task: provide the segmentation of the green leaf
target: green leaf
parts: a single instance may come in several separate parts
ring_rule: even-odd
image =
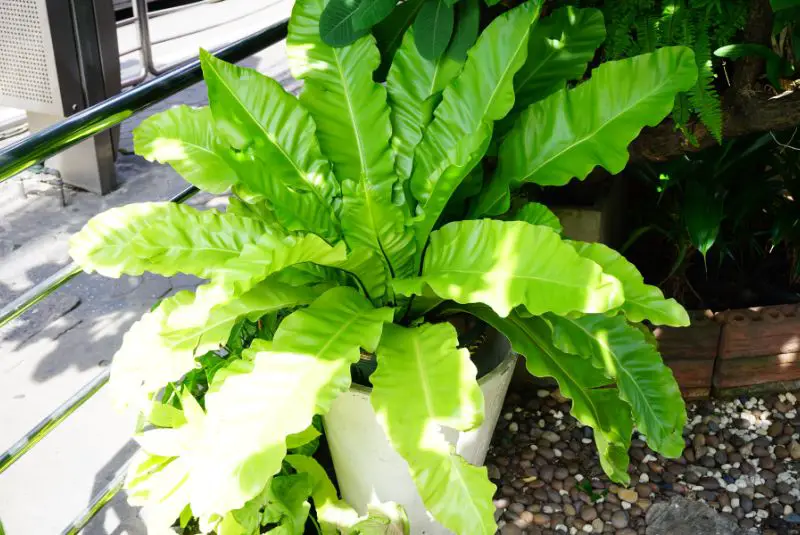
[[[212,115],[209,107],[195,108],[181,105],[149,117],[143,121],[134,129],[133,138],[135,152],[147,160],[170,164],[186,181],[210,193],[221,194],[237,182],[237,175],[223,157],[223,153],[230,150],[219,137],[215,129]]]
[[[70,238],[70,255],[88,273],[97,272],[109,277],[117,278],[123,274],[140,275],[146,271],[170,277],[180,272],[206,278],[225,262],[239,255],[247,244],[253,244],[263,235],[270,232],[265,225],[255,220],[222,213],[215,210],[199,211],[192,207],[166,202],[154,203],[136,203],[112,209],[92,218],[81,231]]]
[[[123,338],[122,346],[114,356],[111,367],[110,388],[114,404],[121,409],[150,412],[148,397],[172,381],[178,380],[197,366],[195,355],[220,348],[226,341],[233,326],[243,318],[255,320],[267,313],[309,303],[320,294],[320,289],[289,286],[267,279],[239,298],[212,310],[207,322],[198,327],[175,330],[163,329],[168,317],[179,307],[191,307],[195,299],[191,292],[184,291],[162,301],[154,311],[147,313],[129,329]]]
[[[553,327],[553,342],[562,351],[590,359],[594,366],[616,381],[620,397],[630,405],[636,426],[646,437],[650,447],[666,456],[675,458],[681,455],[685,446],[682,434],[686,419],[686,413],[680,390],[671,371],[663,362],[658,352],[646,339],[640,330],[629,325],[623,316],[588,315],[575,318],[571,318],[548,315],[547,319]]]
[[[335,488],[322,466],[312,457],[300,455],[287,455],[285,461],[299,473],[307,474],[312,485],[311,495],[323,535],[338,535],[342,533],[365,535],[409,535],[407,519],[402,507],[390,502],[383,504],[368,504],[368,516],[359,518],[355,510],[339,498]]]
[[[339,533],[348,533],[350,528],[358,521],[358,513],[344,501],[339,499],[336,489],[322,466],[313,457],[298,455],[287,455],[285,461],[299,473],[307,474],[312,485],[311,495],[323,535],[339,535]]]
[[[528,107],[500,146],[497,171],[486,192],[482,193],[472,212],[473,217],[502,214],[509,209],[509,188],[515,189],[527,181],[543,185],[564,185],[574,177],[582,180],[597,164],[615,174],[624,168],[628,160],[627,146],[645,126],[655,126],[672,111],[675,94],[693,87],[697,74],[692,51],[684,47],[665,47],[653,53],[605,63],[593,71],[591,79],[574,89],[559,91]]]
[[[629,462],[628,451],[632,429],[630,409],[620,398],[617,389],[609,386],[611,382],[604,373],[591,365],[582,357],[563,352],[553,345],[550,327],[542,318],[536,317],[525,318],[513,311],[507,318],[501,318],[485,307],[471,306],[464,309],[496,328],[508,338],[514,350],[525,356],[527,371],[538,377],[553,377],[558,383],[560,392],[572,401],[571,414],[583,424],[593,428],[595,440],[603,469],[614,482],[628,484],[630,479],[627,470]]]
[[[391,126],[385,88],[373,81],[372,74],[381,60],[372,36],[366,36],[343,48],[331,48],[320,40],[315,22],[324,4],[324,0],[299,0],[293,9],[287,46],[292,74],[305,83],[300,99],[315,120],[321,147],[333,163],[336,176],[342,185],[343,199],[341,218],[344,237],[351,249],[366,247],[385,259],[389,272],[402,276],[412,272],[415,247],[408,208],[405,202],[394,203],[395,186],[398,182],[390,145]]]
[[[476,380],[476,370],[466,349],[459,349],[455,328],[447,323],[435,325],[426,324],[416,328],[405,328],[395,325],[386,325],[377,353],[377,369],[371,376],[372,385],[371,403],[392,446],[408,463],[411,476],[426,508],[436,520],[455,533],[492,534],[496,531],[492,499],[496,487],[488,481],[486,468],[472,466],[454,452],[454,448],[444,437],[439,426],[465,431],[479,426],[483,418],[483,396]]]
[[[248,244],[239,256],[230,260],[217,268],[212,281],[198,288],[194,302],[179,307],[170,313],[166,326],[170,329],[184,329],[205,325],[213,308],[227,303],[236,297],[243,295],[270,275],[280,272],[284,268],[308,262],[324,265],[345,261],[345,244],[341,242],[332,247],[316,235],[276,237],[265,233],[256,244]]]
[[[264,513],[264,518],[267,523],[277,523],[279,527],[269,530],[276,535],[303,535],[306,521],[310,510],[310,506],[307,500],[311,492],[311,483],[307,474],[278,475],[272,479],[267,496],[267,502]]]
[[[713,192],[710,187],[697,180],[693,180],[688,183],[685,193],[683,209],[683,218],[692,243],[701,253],[705,259],[707,253],[714,244],[716,240],[724,214],[724,205],[723,198]]]
[[[449,43],[454,29],[454,8],[445,0],[426,0],[423,5],[414,23],[414,30],[417,37],[416,44],[419,53],[425,58],[433,60],[442,55]]]
[[[522,305],[534,316],[550,311],[559,315],[576,311],[587,312],[604,312],[623,304],[623,294],[619,281],[603,273],[599,265],[581,257],[550,228],[517,221],[487,220],[464,221],[451,223],[432,233],[420,277],[394,281],[395,290],[405,295],[422,294],[427,285],[440,297],[462,303],[485,303],[501,316],[506,317],[515,306]]]
[[[687,311],[673,299],[665,299],[663,294],[659,288],[645,284],[642,276],[633,264],[628,261],[624,256],[607,246],[599,243],[589,243],[574,241],[569,242],[580,256],[599,264],[605,273],[614,277],[622,283],[625,300],[621,308],[629,320],[633,322],[639,322],[647,320],[656,325],[667,325],[675,327],[689,327],[690,321]]]
[[[519,209],[513,216],[513,220],[522,221],[534,225],[546,226],[552,229],[558,234],[562,234],[563,227],[558,217],[546,206],[542,204],[534,202],[528,202]],[[625,296],[627,299],[627,292]]]
[[[167,299],[163,300],[155,310],[145,313],[139,321],[135,322],[123,337],[121,346],[114,356],[111,363],[109,385],[113,405],[119,410],[130,411],[133,417],[141,411],[148,412],[150,405],[149,394],[157,391],[171,381],[176,381],[196,366],[194,348],[175,349],[166,343],[159,334],[162,324],[170,312],[180,305],[192,302],[192,294],[188,291],[182,291]]]
[[[491,137],[492,122],[505,116],[513,104],[513,77],[525,61],[529,28],[539,15],[539,3],[528,2],[496,18],[483,32],[470,52],[464,68],[455,80],[445,89],[441,103],[435,110],[435,118],[428,126],[416,150],[413,172],[410,180],[411,190],[419,204],[417,208],[419,217],[415,230],[418,242],[423,245],[453,192],[483,155]]]
[[[242,183],[251,191],[270,199],[278,218],[287,230],[307,230],[333,240],[339,236],[338,226],[333,210],[339,187],[334,178],[327,160],[323,156],[316,138],[314,120],[295,98],[284,90],[279,83],[251,69],[241,68],[218,59],[202,50],[200,58],[218,133],[238,152],[232,162]]]
[[[456,10],[455,27],[452,38],[445,53],[449,57],[458,62],[463,64],[467,57],[467,52],[475,43],[479,34],[480,16],[480,9],[478,0],[461,0],[457,5]]]
[[[800,7],[800,0],[770,0],[771,8],[772,6],[773,11],[777,11],[791,8]]]
[[[474,43],[478,33],[479,11],[476,0],[466,0],[458,5],[458,23],[451,43],[446,52],[433,61],[425,59],[420,55],[415,43],[413,28],[407,32],[390,68],[386,86],[388,91],[391,112],[392,132],[392,144],[396,157],[395,167],[401,181],[406,182],[410,176],[413,164],[414,151],[422,138],[423,131],[433,118],[434,110],[441,100],[441,94],[444,89],[461,70],[466,59],[466,52]]]
[[[310,303],[322,293],[318,288],[293,286],[275,281],[270,278],[258,284],[240,297],[212,310],[207,322],[200,327],[192,327],[185,329],[162,331],[161,335],[166,345],[174,350],[192,350],[197,354],[218,349],[226,341],[233,326],[243,318],[254,321],[266,314]],[[188,298],[184,306],[190,306]]]
[[[370,28],[384,19],[391,13],[397,4],[397,0],[373,0],[360,3],[356,11],[353,15],[352,23],[355,30],[360,31]]]
[[[245,217],[258,220],[271,228],[283,233],[287,233],[283,228],[269,202],[264,199],[258,199],[246,200],[236,196],[230,196],[228,199],[227,213],[241,217]]]
[[[193,456],[192,489],[192,510],[198,515],[215,513],[220,515],[240,507],[260,492],[272,476],[279,471],[286,452],[286,437],[307,429],[315,414],[325,413],[335,397],[350,386],[350,364],[358,361],[361,348],[374,352],[379,340],[384,321],[391,321],[392,309],[376,309],[352,288],[340,287],[329,290],[306,309],[295,311],[280,324],[272,342],[262,342],[245,351],[245,356],[254,363],[250,373],[230,374],[216,390],[206,394],[207,418],[201,449]]]
[[[160,429],[150,430],[134,437],[142,448],[134,456],[129,466],[125,483],[129,502],[135,506],[143,506],[141,513],[148,526],[159,528],[171,526],[185,510],[190,500],[191,463],[187,462],[186,454],[190,452],[203,432],[205,414],[194,398],[186,392],[180,398],[185,422],[173,429]]]
[[[375,81],[380,82],[384,81],[396,51],[400,45],[404,34],[411,25],[426,0],[406,0],[398,5],[390,15],[374,27],[372,31],[381,54],[381,64],[374,74]]]
[[[356,28],[357,13],[364,4],[371,4],[373,0],[329,0],[320,15],[316,18],[318,29],[318,33],[325,44],[337,47],[349,45],[359,38],[368,33],[369,27]]]
[[[538,21],[531,29],[526,62],[514,78],[515,96],[514,112],[519,112],[530,105],[564,88],[567,81],[580,80],[586,71],[588,63],[593,59],[596,50],[605,39],[605,25],[602,13],[599,9],[579,9],[569,6],[554,10],[551,15]]]
[[[204,278],[210,278],[216,269],[229,260],[238,256],[247,244],[255,244],[262,235],[272,232],[264,225],[258,221],[212,210],[200,211],[192,207],[180,204],[168,203],[161,218],[153,218],[150,225],[142,230],[131,240],[130,245],[134,255],[147,260],[146,270],[166,276],[171,276],[179,272],[191,274]],[[140,273],[127,273],[135,275]]]
[[[722,46],[713,52],[715,56],[736,59],[747,56],[758,56],[764,59],[767,63],[767,75],[772,85],[777,89],[781,89],[780,77],[786,77],[791,76],[794,72],[794,68],[792,64],[788,62],[770,48],[763,45],[749,43]]]
[[[698,74],[697,81],[689,93],[689,100],[704,124],[717,142],[722,142],[722,132],[723,122],[720,96],[717,92],[714,84],[715,80],[715,75],[711,58],[708,13],[698,29],[698,35],[693,47]]]

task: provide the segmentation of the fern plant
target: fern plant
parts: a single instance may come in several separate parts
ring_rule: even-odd
[[[293,9],[286,46],[293,75],[306,83],[298,100],[267,76],[200,54],[211,108],[176,108],[147,119],[135,133],[137,153],[169,164],[207,192],[233,191],[227,213],[162,203],[141,203],[111,210],[94,218],[71,241],[71,255],[85,269],[109,276],[188,273],[208,280],[194,292],[184,291],[164,300],[131,328],[112,364],[110,385],[116,403],[146,424],[135,436],[141,446],[127,480],[128,494],[157,532],[177,523],[216,535],[301,534],[313,502],[322,533],[385,533],[388,525],[408,529],[392,505],[360,518],[339,496],[308,448],[320,434],[314,423],[351,384],[351,367],[364,352],[377,355],[370,400],[391,445],[406,460],[425,506],[437,521],[458,534],[494,534],[493,487],[485,469],[464,462],[440,433],[440,425],[467,431],[483,421],[483,400],[468,350],[458,348],[457,332],[444,318],[453,311],[470,312],[506,335],[534,375],[555,377],[581,423],[592,427],[603,467],[615,482],[629,483],[627,452],[634,424],[657,451],[672,457],[682,454],[685,411],[677,385],[639,321],[678,326],[689,323],[685,310],[645,283],[633,265],[607,246],[565,240],[554,215],[538,204],[508,214],[510,193],[527,181],[549,187],[584,178],[597,164],[618,173],[628,161],[627,146],[645,125],[655,125],[670,113],[675,95],[696,83],[695,59],[690,49],[673,47],[599,66],[587,82],[567,90],[565,82],[580,76],[598,43],[596,29],[579,21],[603,22],[598,13],[568,9],[540,22],[540,3],[531,1],[495,18],[465,57],[446,68],[418,54],[413,28],[405,34],[384,86],[372,80],[381,58],[370,34],[338,49],[323,43],[318,28],[326,0],[298,0]],[[496,171],[484,180],[478,171],[498,121],[508,116],[513,124],[499,143]],[[525,107],[515,108],[515,94],[528,95]],[[469,174],[473,188],[456,193]],[[462,206],[445,210],[456,194]]]
[[[728,44],[737,32],[742,30],[746,21],[749,2],[742,0],[622,0],[599,2],[590,0],[580,4],[591,5],[602,3],[608,26],[608,38],[604,48],[607,58],[614,59],[650,52],[661,46],[681,45],[691,47],[695,53],[698,75],[695,86],[676,100],[673,116],[677,126],[692,140],[692,135],[686,128],[691,113],[695,113],[718,142],[722,140],[722,117],[720,97],[716,87],[716,75],[711,51]]]

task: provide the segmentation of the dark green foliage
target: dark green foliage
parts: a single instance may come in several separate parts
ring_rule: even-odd
[[[362,3],[362,0],[331,0],[326,6],[320,19],[320,34],[323,40],[328,44],[332,46],[344,46],[354,41],[359,37],[366,34],[370,28],[357,30],[354,24],[355,17]],[[370,0],[366,3],[372,3]]]
[[[649,271],[667,284],[667,291],[678,297],[675,287],[681,285],[687,271],[695,273],[695,277],[721,287],[723,277],[730,286],[743,288],[750,283],[749,276],[774,286],[789,287],[800,281],[800,213],[795,200],[800,197],[800,152],[788,146],[796,144],[791,131],[774,137],[770,134],[726,141],[721,145],[662,165],[642,164],[633,169],[651,189],[636,194],[640,201],[633,217],[639,226],[623,249],[635,255],[638,248],[643,256],[637,262],[654,264]],[[755,303],[722,301],[718,302],[693,302],[691,306],[749,306]],[[665,242],[673,247],[662,247],[661,251],[673,251],[666,257],[652,258],[654,240],[659,243]],[[788,274],[788,279],[775,280],[774,271]],[[758,274],[764,269],[771,271],[766,279]],[[732,284],[728,279],[741,277],[742,282]],[[773,301],[787,302],[785,295]],[[727,299],[745,299],[736,295]],[[768,301],[769,297],[757,296]]]
[[[439,57],[447,47],[453,33],[455,14],[454,7],[445,0],[426,0],[421,9],[414,23],[414,30],[417,48],[420,54],[427,59],[433,60]]]

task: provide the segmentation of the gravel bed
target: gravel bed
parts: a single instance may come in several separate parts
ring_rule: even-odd
[[[653,507],[656,503],[687,499],[706,503],[718,513],[708,512],[733,526],[739,525],[738,533],[800,534],[800,418],[798,414],[800,393],[688,403],[688,424],[684,432],[686,447],[680,459],[667,459],[649,449],[640,435],[635,433],[630,452],[631,485],[628,489],[614,484],[602,473],[590,428],[581,425],[569,415],[569,402],[556,391],[540,390],[533,396],[509,392],[487,460],[489,476],[498,486],[495,503],[501,535],[542,534],[616,533],[620,535],[655,533],[656,528],[647,529],[654,521]]]

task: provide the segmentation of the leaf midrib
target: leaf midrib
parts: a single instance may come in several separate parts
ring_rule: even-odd
[[[596,337],[588,330],[571,318],[567,317],[562,317],[562,319],[569,322],[581,331],[593,342],[605,350],[607,354],[611,355],[615,362],[617,370],[621,370],[627,377],[629,382],[633,384],[640,398],[645,401],[645,405],[650,413],[651,417],[654,422],[660,421],[660,416],[656,415],[652,405],[643,390],[628,369],[623,365],[621,360],[609,344],[605,343]],[[624,394],[621,388],[619,393]]]
[[[591,409],[593,415],[598,426],[605,432],[601,424],[601,420],[599,416],[599,410],[588,393],[591,389],[586,389],[582,388],[579,382],[569,372],[568,368],[561,366],[558,359],[551,355],[547,348],[547,344],[542,343],[536,334],[531,330],[512,313],[506,319],[511,322],[524,332],[535,345],[547,356],[548,360],[568,378],[582,395],[586,403]]]
[[[589,134],[572,143],[550,157],[517,181],[520,182],[525,182],[529,181],[531,177],[554,160],[561,157],[566,152],[571,151],[576,147],[586,143],[619,119],[619,117],[629,112],[634,108],[640,106],[642,102],[652,97],[670,83],[670,77],[665,77],[662,82],[644,96],[636,101],[613,116],[598,128],[593,131]],[[571,90],[565,89],[568,97]]]
[[[298,167],[296,163],[283,148],[262,125],[256,118],[240,98],[224,80],[215,65],[211,62],[205,62],[214,73],[217,79],[220,81],[221,85],[231,97],[239,106],[276,149],[277,149],[294,170],[302,182],[304,182],[323,205],[327,206],[329,203],[322,195],[315,186],[307,181],[307,177],[304,171]]]
[[[362,187],[365,206],[369,215],[375,242],[377,246],[377,251],[389,269],[390,273],[394,272],[381,240],[378,221],[374,204],[370,194],[370,184],[371,170],[367,164],[364,145],[360,130],[358,126],[350,92],[349,87],[342,64],[340,60],[338,49],[331,47],[336,64],[338,74],[341,81],[341,85],[348,108],[348,112],[354,137],[355,137],[359,155],[359,162],[361,170],[359,174],[359,181]],[[370,78],[369,83],[373,83]]]

